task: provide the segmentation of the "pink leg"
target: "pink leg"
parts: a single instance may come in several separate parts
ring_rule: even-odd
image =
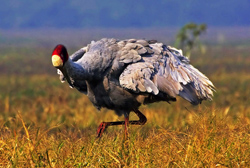
[[[125,139],[129,138],[128,137],[128,133],[129,119],[129,115],[125,117],[125,131],[124,129]]]
[[[101,136],[104,131],[108,126],[121,125],[125,125],[125,137],[127,137],[128,133],[128,128],[129,124],[136,125],[143,125],[147,122],[147,118],[138,110],[136,110],[138,109],[134,110],[135,114],[139,117],[139,120],[129,121],[129,115],[125,117],[125,121],[109,122],[102,122],[99,126],[97,132],[97,137],[101,137]]]

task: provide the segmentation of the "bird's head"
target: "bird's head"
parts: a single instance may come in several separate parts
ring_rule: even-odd
[[[52,63],[54,67],[59,69],[62,68],[65,63],[66,62],[67,62],[69,55],[68,57],[68,53],[66,47],[63,45],[60,44],[56,46],[52,53]]]

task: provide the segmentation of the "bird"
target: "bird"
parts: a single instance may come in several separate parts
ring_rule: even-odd
[[[128,125],[144,125],[147,121],[146,116],[138,108],[143,104],[147,104],[162,101],[169,102],[176,101],[177,96],[181,97],[194,105],[198,105],[204,100],[212,100],[213,94],[215,88],[212,82],[200,71],[190,64],[190,60],[182,54],[182,50],[166,45],[156,40],[132,39],[121,40],[112,38],[104,38],[97,41],[92,41],[86,46],[81,48],[69,57],[66,47],[59,43],[54,49],[51,57],[53,66],[56,68],[61,82],[67,81],[70,87],[76,89],[87,96],[94,106],[99,110],[102,108],[113,109],[118,116],[124,115],[125,121],[102,122],[97,129],[97,137],[101,137],[105,129],[110,126],[119,125],[125,125],[124,132],[126,138],[128,135]],[[138,116],[139,120],[129,121],[130,112],[134,112]]]

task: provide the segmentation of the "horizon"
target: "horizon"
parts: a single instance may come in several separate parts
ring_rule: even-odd
[[[0,29],[0,43],[7,45],[23,45],[27,44],[34,45],[40,44],[51,47],[58,43],[64,43],[69,46],[76,47],[88,44],[93,40],[98,40],[102,38],[114,38],[122,40],[123,39],[134,38],[149,39],[153,39],[167,44],[171,44],[175,39],[176,35],[180,28],[164,27],[166,28],[129,28],[131,29],[123,28],[115,28],[109,29],[105,28],[89,29],[91,28],[63,29],[28,29],[10,30],[6,30]],[[236,43],[248,45],[250,42],[250,27],[209,27],[208,25],[207,31],[201,35],[200,39],[204,42],[209,44],[213,43],[222,45],[225,44]]]

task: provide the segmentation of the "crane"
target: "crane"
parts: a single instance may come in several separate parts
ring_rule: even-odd
[[[202,102],[202,100],[212,100],[213,93],[215,90],[213,83],[201,72],[189,63],[189,59],[182,55],[182,51],[175,48],[153,40],[135,39],[119,40],[111,38],[104,38],[98,41],[94,41],[69,56],[65,46],[61,44],[56,46],[52,53],[52,63],[54,67],[58,69],[58,73],[62,82],[67,81],[71,88],[75,88],[79,91],[87,95],[89,99],[97,109],[106,108],[114,110],[117,115],[124,115],[125,121],[107,122],[102,122],[97,129],[97,136],[100,138],[106,128],[113,125],[125,125],[125,136],[128,136],[128,125],[144,125],[148,119],[138,110],[141,104],[146,104],[161,101],[167,101],[165,102],[176,101],[177,96],[184,98],[192,104],[196,105]],[[129,115],[132,111],[138,116],[139,120],[129,121]]]

